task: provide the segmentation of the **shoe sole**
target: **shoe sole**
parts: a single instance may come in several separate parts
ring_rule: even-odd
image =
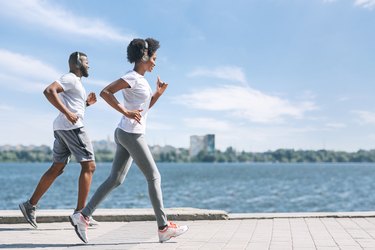
[[[31,225],[36,229],[38,228],[37,224],[36,224],[28,218],[25,207],[24,208],[23,204],[19,204],[19,207],[23,215],[27,222]]]
[[[74,228],[77,235],[84,243],[88,243],[88,241],[85,241],[79,233],[78,228],[78,226],[76,225],[74,225],[73,221],[70,215],[69,217],[68,217],[71,224]]]

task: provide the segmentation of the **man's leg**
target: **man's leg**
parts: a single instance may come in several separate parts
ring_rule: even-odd
[[[58,176],[62,173],[66,163],[56,163],[56,162],[52,164],[52,165],[44,174],[41,178],[31,198],[27,201],[19,204],[19,207],[22,213],[25,218],[34,228],[38,227],[36,220],[36,205],[39,201],[40,199],[49,188],[57,177]]]
[[[34,206],[38,203],[40,199],[45,193],[49,188],[58,176],[63,173],[63,170],[66,165],[66,163],[56,163],[56,162],[52,164],[52,165],[44,174],[41,178],[34,192],[29,201],[31,205],[35,205]]]
[[[92,177],[96,167],[95,161],[83,161],[85,162],[81,162],[81,171],[79,179],[78,196],[76,211],[78,211],[82,210],[85,206],[86,200],[88,196],[89,193],[92,180]]]

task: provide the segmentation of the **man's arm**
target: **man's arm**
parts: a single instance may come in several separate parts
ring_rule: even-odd
[[[61,85],[57,82],[55,81],[46,88],[43,93],[51,104],[55,107],[62,113],[66,116],[68,120],[74,124],[76,123],[79,117],[75,114],[70,111],[62,102],[57,94],[63,92],[64,90]]]

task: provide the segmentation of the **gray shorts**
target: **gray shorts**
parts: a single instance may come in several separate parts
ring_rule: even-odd
[[[55,130],[54,135],[55,139],[53,149],[53,161],[57,163],[68,163],[72,154],[73,154],[77,162],[91,161],[95,160],[94,156],[94,152],[92,144],[86,132],[83,127],[71,130]]]

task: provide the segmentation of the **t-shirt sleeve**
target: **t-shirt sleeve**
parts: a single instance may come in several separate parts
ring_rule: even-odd
[[[127,74],[122,77],[120,78],[127,82],[130,86],[132,88],[133,88],[137,81],[137,80],[133,74]]]
[[[67,75],[64,75],[58,80],[55,81],[57,82],[61,85],[64,90],[65,91],[66,91],[73,88],[75,83],[75,82],[73,78],[70,74],[65,74]]]

